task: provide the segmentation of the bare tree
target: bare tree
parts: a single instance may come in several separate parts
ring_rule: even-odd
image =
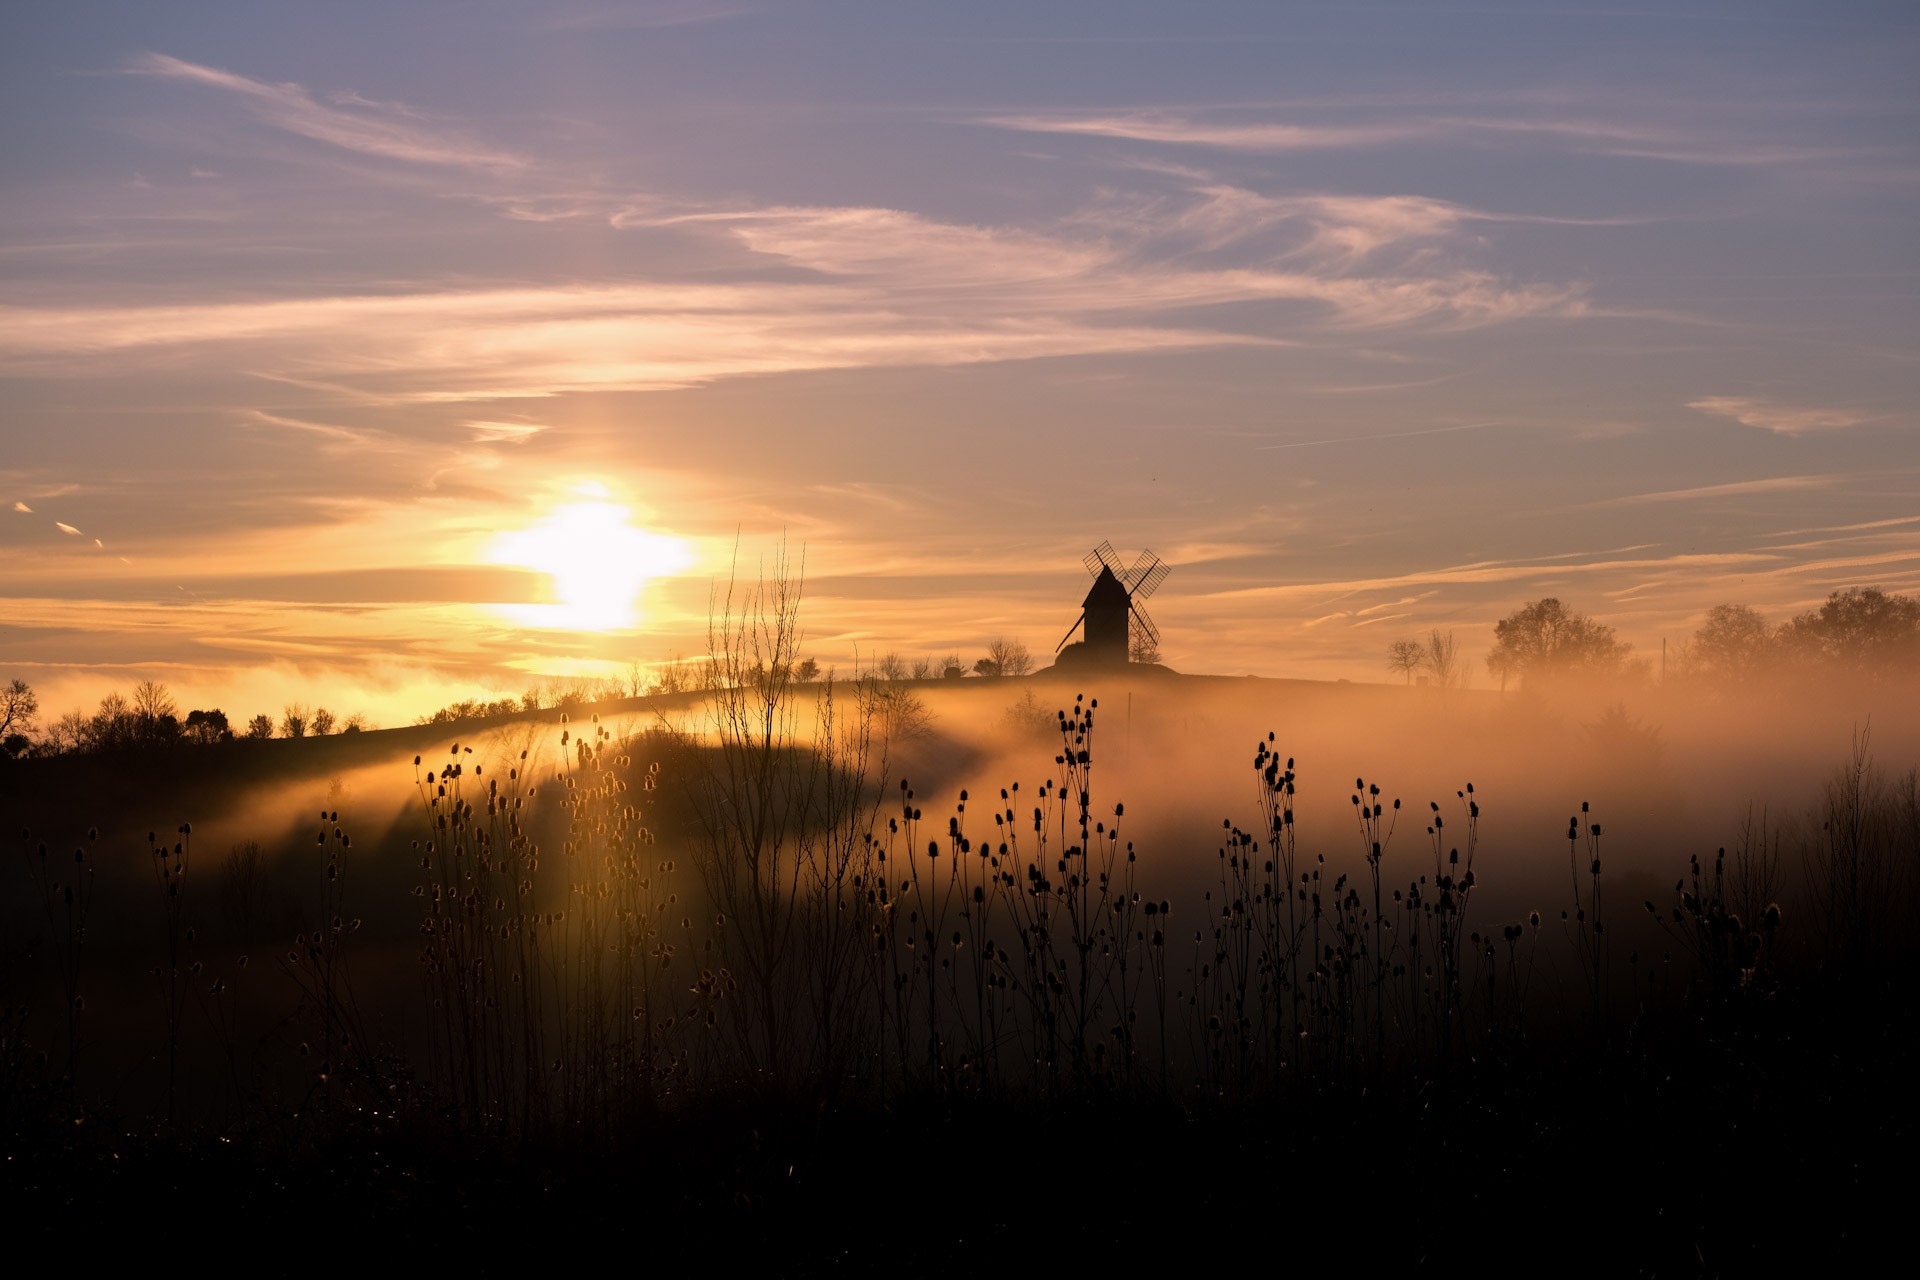
[[[987,659],[994,665],[996,675],[1011,677],[1030,674],[1034,665],[1032,655],[1024,643],[1016,639],[1002,637],[989,641]]]
[[[1139,664],[1159,664],[1162,660],[1161,650],[1155,637],[1134,617],[1129,618],[1129,647],[1128,658],[1129,662]]]
[[[1406,681],[1410,686],[1413,673],[1426,665],[1427,653],[1425,646],[1418,641],[1402,639],[1392,642],[1387,649],[1388,667],[1404,674]]]
[[[257,740],[265,740],[274,737],[275,723],[270,715],[262,713],[254,716],[249,722],[246,733],[247,738]]]
[[[137,717],[144,721],[155,721],[178,714],[176,704],[165,684],[151,679],[143,681],[135,687],[132,698],[133,711]]]
[[[921,657],[914,660],[911,667],[910,678],[916,680],[927,680],[935,678],[938,673],[934,659],[930,657]]]
[[[1424,665],[1430,674],[1433,684],[1443,689],[1458,688],[1463,682],[1465,670],[1459,659],[1454,633],[1432,629],[1427,639],[1424,652]]]
[[[32,727],[38,714],[39,708],[37,695],[23,679],[15,678],[5,687],[0,689],[0,736],[17,729],[23,731]]]
[[[330,710],[322,706],[314,711],[311,722],[311,731],[316,736],[324,736],[332,733],[335,725],[335,716]]]
[[[308,731],[310,715],[309,709],[303,704],[295,703],[284,707],[280,728],[282,735],[288,738],[303,738]]]

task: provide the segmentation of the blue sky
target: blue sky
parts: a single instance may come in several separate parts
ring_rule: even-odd
[[[1442,627],[1477,655],[1496,617],[1547,593],[1604,618],[1646,650],[1686,636],[1711,604],[1742,601],[1781,619],[1843,585],[1919,586],[1920,22],[1911,5],[666,5],[14,5],[0,19],[0,509],[0,663],[72,702],[153,674],[207,700],[268,699],[289,681],[398,719],[414,702],[697,649],[713,572],[786,539],[806,549],[811,647],[843,667],[872,651],[973,652],[1003,633],[1046,651],[1074,616],[1087,546],[1153,547],[1176,566],[1155,607],[1171,664],[1190,670],[1384,678],[1387,642]],[[539,567],[498,563],[499,540],[583,501],[613,503],[689,556],[646,589],[634,625],[603,632],[530,625],[511,606],[547,591]]]

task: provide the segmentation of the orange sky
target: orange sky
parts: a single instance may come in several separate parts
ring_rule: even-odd
[[[1652,655],[1723,600],[1754,604],[1778,621],[1849,584],[1920,589],[1920,440],[1915,439],[1917,20],[1902,10],[1708,4],[1670,15],[1547,5],[1515,14],[1386,5],[908,9],[686,5],[133,9],[112,25],[40,8],[0,17],[0,384],[0,676],[29,678],[54,714],[150,676],[238,716],[304,699],[398,723],[449,700],[699,651],[713,577],[789,546],[806,557],[808,648],[841,669],[878,652],[975,656],[1002,634],[1047,653],[1076,616],[1088,547],[1154,548],[1175,570],[1151,606],[1169,663],[1184,670],[1383,679],[1389,641],[1448,628],[1477,663],[1496,617],[1550,593],[1603,618]]]

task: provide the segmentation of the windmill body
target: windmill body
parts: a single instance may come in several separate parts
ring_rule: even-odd
[[[1084,645],[1087,657],[1105,663],[1126,663],[1129,655],[1129,620],[1133,606],[1130,594],[1110,567],[1103,565],[1083,603]]]
[[[1083,603],[1082,614],[1056,648],[1056,666],[1062,668],[1127,666],[1129,662],[1134,631],[1157,643],[1158,632],[1140,604],[1169,574],[1170,568],[1149,550],[1143,551],[1130,568],[1122,569],[1110,544],[1103,542],[1085,557],[1085,564],[1094,581]],[[1082,633],[1082,640],[1069,644],[1076,630]]]

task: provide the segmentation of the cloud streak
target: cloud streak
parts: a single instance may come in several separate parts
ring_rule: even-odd
[[[1786,406],[1774,401],[1753,397],[1711,396],[1689,401],[1687,407],[1712,415],[1730,418],[1744,425],[1759,428],[1779,435],[1794,436],[1844,429],[1869,421],[1866,416],[1846,410]]]
[[[272,84],[151,51],[133,58],[127,66],[135,74],[218,89],[241,98],[257,118],[284,131],[351,152],[412,163],[496,171],[524,169],[526,161],[515,154],[478,144],[415,123],[404,109],[346,94],[333,104],[320,101],[304,87],[291,83]]]
[[[616,215],[615,226],[690,236],[765,279],[725,283],[648,280],[540,287],[450,288],[230,302],[183,301],[167,305],[0,307],[0,364],[44,373],[198,352],[300,385],[330,384],[383,402],[467,401],[595,389],[653,389],[694,385],[719,378],[818,369],[961,364],[1065,356],[1284,343],[1321,329],[1470,328],[1528,318],[1587,314],[1585,290],[1577,284],[1513,283],[1437,252],[1468,213],[1432,200],[1319,197],[1278,200],[1215,185],[1158,210],[1045,230],[961,224],[879,207],[791,207]],[[1277,236],[1248,260],[1216,263],[1194,255],[1191,248]],[[1227,323],[1206,312],[1230,304],[1267,304],[1268,310]],[[350,439],[339,426],[288,419],[278,425]],[[496,422],[482,432],[495,440],[524,431]]]

